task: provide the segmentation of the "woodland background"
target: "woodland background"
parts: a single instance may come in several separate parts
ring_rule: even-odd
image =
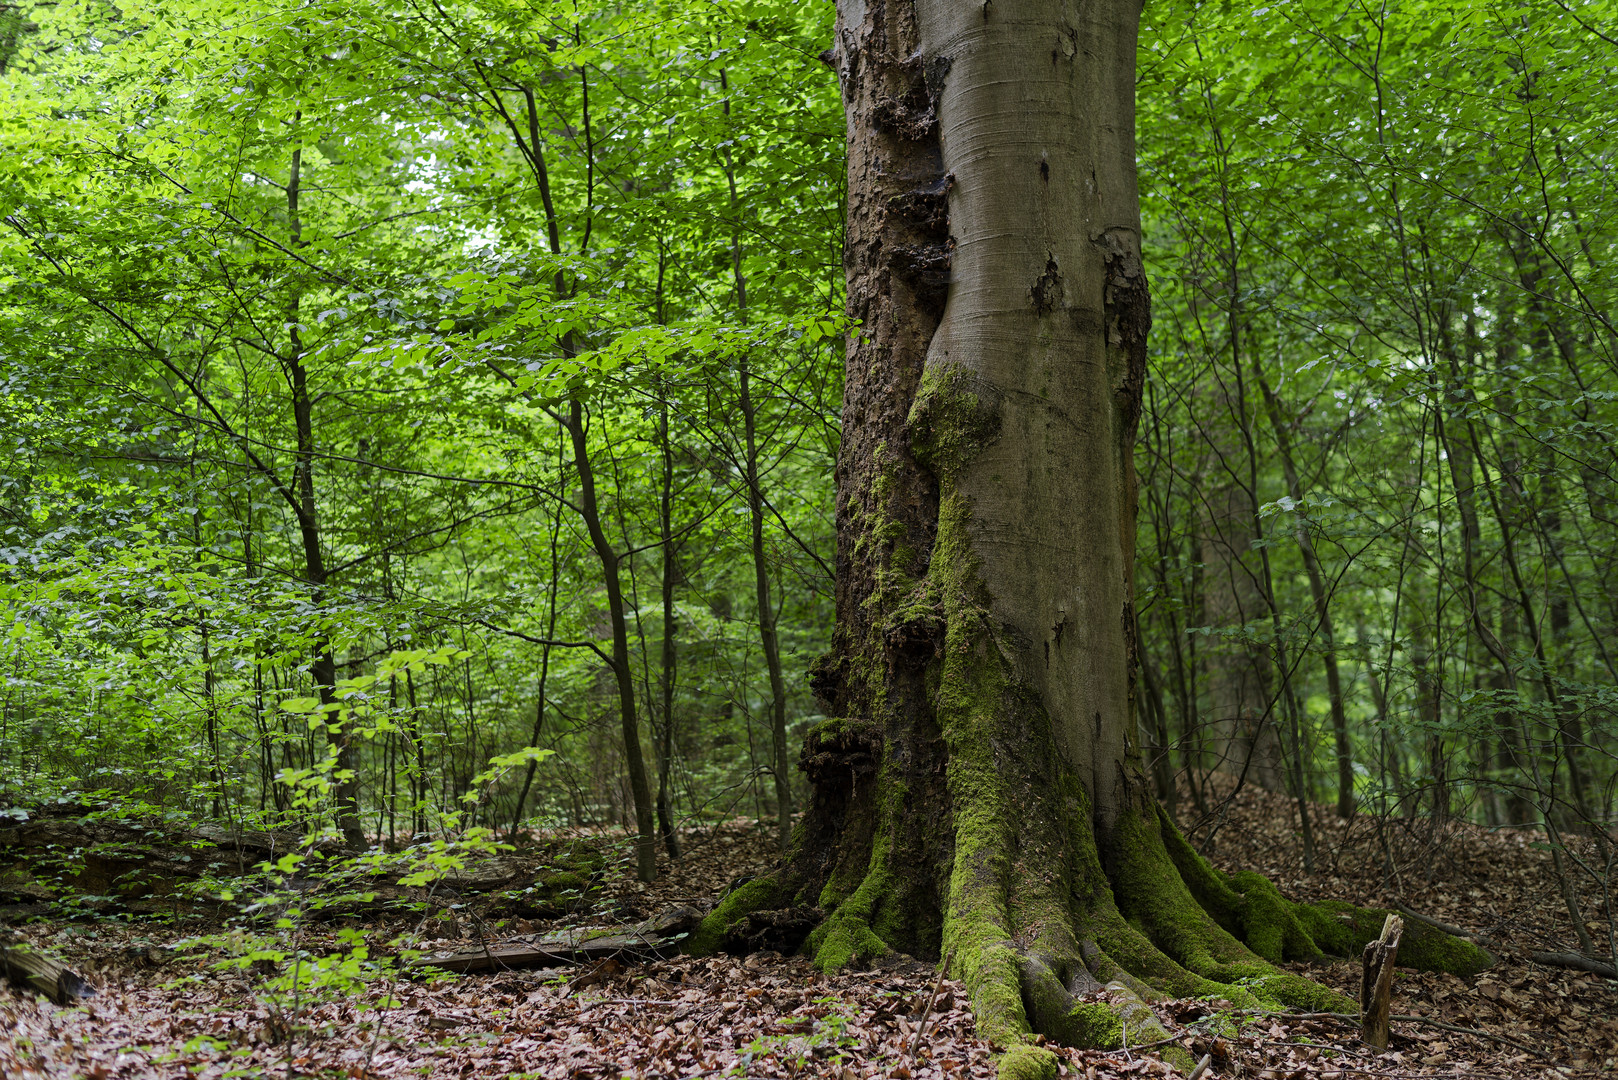
[[[196,2],[0,4],[0,808],[19,819],[57,801],[251,828],[346,824],[351,839],[395,848],[463,832],[653,827],[671,854],[684,830],[741,814],[787,825],[801,735],[820,718],[805,673],[830,637],[842,334],[842,119],[835,77],[824,64],[831,4],[308,1],[274,6]],[[1364,811],[1436,833],[1450,821],[1526,830],[1585,955],[1615,954],[1612,845],[1569,841],[1607,835],[1618,796],[1618,474],[1613,192],[1618,6],[1608,2],[1147,4],[1138,71],[1140,173],[1155,317],[1138,469],[1142,720],[1160,793],[1204,843],[1222,820],[1219,772],[1292,799],[1305,872],[1314,872],[1320,815]]]

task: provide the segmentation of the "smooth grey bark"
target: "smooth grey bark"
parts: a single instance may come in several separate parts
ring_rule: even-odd
[[[1138,4],[1026,3],[1007,8],[936,1],[916,4],[919,53],[933,61],[943,167],[949,182],[949,225],[953,245],[947,305],[926,352],[925,374],[935,384],[958,380],[994,418],[995,435],[965,462],[952,487],[970,508],[965,537],[979,560],[991,617],[1025,652],[1018,665],[1051,718],[1057,745],[1088,787],[1101,821],[1109,826],[1127,803],[1122,763],[1134,736],[1133,627],[1134,435],[1144,378],[1145,289],[1135,172],[1133,71]]]

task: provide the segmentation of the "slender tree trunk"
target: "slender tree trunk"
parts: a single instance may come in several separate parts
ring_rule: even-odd
[[[660,682],[661,727],[659,732],[657,810],[659,824],[669,858],[678,860],[681,856],[681,849],[671,810],[671,772],[675,743],[675,707],[677,664],[677,623],[675,601],[675,588],[679,570],[679,554],[674,540],[672,514],[674,474],[672,446],[669,425],[669,405],[665,386],[660,400],[659,431],[662,470],[659,513],[659,534],[662,557],[661,599],[662,605],[662,630]]]
[[[314,610],[320,611],[325,601],[327,579],[314,483],[315,445],[312,402],[304,359],[305,350],[300,323],[300,293],[295,290],[288,302],[286,323],[289,335],[288,355],[284,359],[291,389],[296,445],[293,487],[297,498],[296,516],[304,558],[306,582],[311,586]],[[331,722],[339,706],[335,697],[336,665],[330,640],[322,627],[314,640],[310,674],[337,751],[335,787],[338,825],[350,847],[363,848],[366,842],[358,811],[358,780],[349,725]],[[295,250],[303,246],[300,211],[302,159],[301,147],[294,146],[286,194],[289,223],[289,246]],[[294,134],[302,114],[294,115]]]
[[[761,643],[765,657],[771,692],[770,712],[771,762],[777,806],[779,843],[783,852],[787,850],[791,837],[792,806],[790,786],[791,763],[788,755],[786,721],[786,693],[780,654],[776,612],[772,601],[764,536],[764,517],[762,493],[759,483],[756,426],[757,411],[751,399],[749,370],[744,359],[740,373],[740,404],[744,423],[747,496],[750,519],[750,543],[753,559]]]
[[[605,532],[599,510],[582,406],[576,397],[571,400],[564,424],[573,448],[573,464],[580,481],[580,513],[601,566],[612,634],[612,667],[619,694],[621,727],[637,836],[636,853],[638,879],[648,883],[656,878],[656,838],[653,801],[640,740],[637,700],[629,652],[627,624],[620,577],[619,558]]]
[[[407,769],[410,783],[412,836],[419,839],[426,833],[428,824],[427,806],[428,778],[426,749],[420,728],[417,696],[412,674],[407,666],[405,673],[407,716],[403,724],[404,732],[414,752],[414,762]]]
[[[1352,818],[1355,810],[1354,773],[1334,628],[1324,574],[1302,513],[1304,495],[1292,451],[1291,430],[1283,417],[1279,399],[1255,364],[1255,374],[1277,442],[1277,446],[1289,495],[1298,507],[1295,535],[1306,570],[1317,620],[1336,754],[1338,795],[1336,812],[1344,819]]]
[[[551,574],[547,603],[546,644],[542,646],[541,667],[538,681],[535,717],[528,746],[537,747],[542,733],[547,701],[546,697],[552,646],[548,643],[555,639],[558,613],[558,594],[560,582],[559,547],[562,507],[558,504],[552,523],[549,547]],[[515,834],[521,823],[538,764],[537,759],[530,759],[526,766],[523,783],[516,800],[510,832]],[[560,486],[565,486],[565,473],[564,478]]]
[[[782,668],[775,607],[772,601],[764,536],[764,502],[758,463],[757,428],[758,410],[752,397],[750,360],[743,355],[739,367],[738,401],[744,426],[744,470],[760,634],[771,690],[770,719],[771,743],[771,765],[777,804],[779,845],[785,853],[791,840],[792,808],[786,722],[786,694]],[[735,164],[727,141],[721,154],[726,174],[732,219],[732,270],[736,304],[741,321],[746,324],[748,312],[746,280],[742,270],[743,248]],[[728,92],[728,76],[721,70],[721,88]],[[731,114],[728,96],[723,103],[726,118]]]

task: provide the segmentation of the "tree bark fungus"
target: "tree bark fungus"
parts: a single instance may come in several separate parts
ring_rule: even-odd
[[[849,128],[848,305],[858,327],[847,340],[844,441],[838,464],[838,618],[832,654],[816,663],[810,682],[830,717],[805,739],[809,805],[784,868],[729,895],[693,938],[694,951],[721,948],[727,929],[749,912],[812,905],[828,913],[803,946],[824,969],[871,961],[894,950],[933,959],[946,955],[969,986],[982,1033],[1007,1049],[1002,1075],[1052,1075],[1056,1060],[1031,1039],[1035,1032],[1079,1046],[1116,1046],[1125,1028],[1147,1042],[1161,1034],[1143,1001],[1167,992],[1340,1011],[1352,1003],[1274,964],[1344,951],[1359,916],[1292,905],[1257,875],[1221,876],[1187,846],[1150,797],[1137,734],[1132,570],[1136,504],[1132,452],[1141,405],[1150,305],[1140,250],[1134,159],[1134,61],[1139,0],[843,1],[830,61],[841,78]]]

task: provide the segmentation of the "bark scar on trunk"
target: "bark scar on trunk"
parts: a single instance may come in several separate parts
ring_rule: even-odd
[[[1104,304],[1107,345],[1122,354],[1122,371],[1117,374],[1113,387],[1114,404],[1122,415],[1131,439],[1140,415],[1147,361],[1147,343],[1152,320],[1149,289],[1139,246],[1139,232],[1126,226],[1112,226],[1091,240],[1102,249],[1105,268]]]
[[[1042,317],[1052,312],[1061,304],[1065,293],[1062,274],[1053,254],[1048,256],[1043,273],[1033,284],[1030,290],[1036,314]]]

